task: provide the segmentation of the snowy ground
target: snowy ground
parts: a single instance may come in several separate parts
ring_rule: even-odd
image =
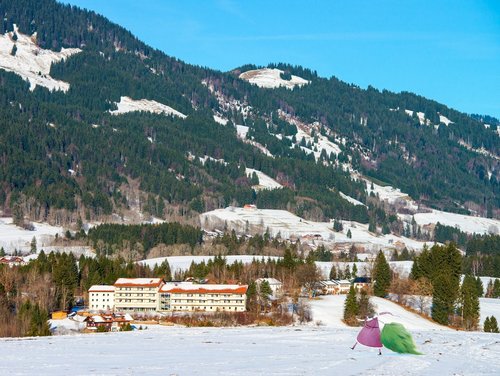
[[[281,86],[291,89],[296,86],[302,86],[310,82],[300,77],[292,75],[290,80],[284,80],[279,76],[284,71],[277,69],[273,69],[265,68],[263,69],[251,70],[240,74],[239,78],[247,81],[260,87],[265,88],[277,88]]]
[[[0,339],[0,351],[2,358],[0,365],[0,374],[11,375],[132,375],[434,375],[496,375],[500,373],[500,343],[496,334],[470,333],[434,330],[411,330],[418,348],[424,355],[402,355],[383,350],[383,356],[377,356],[377,350],[361,346],[351,349],[359,329],[321,326],[287,327],[190,328],[148,326],[148,330],[130,332],[18,339]]]
[[[153,100],[148,100],[144,99],[138,100],[134,100],[131,98],[126,96],[122,96],[119,102],[116,103],[118,109],[110,112],[111,114],[116,115],[124,114],[125,113],[139,111],[155,113],[159,114],[163,113],[167,115],[173,115],[184,119],[187,116],[169,106],[168,106]]]
[[[33,223],[35,230],[31,231],[20,228],[12,223],[12,218],[8,217],[0,218],[0,247],[4,247],[5,251],[14,251],[14,249],[28,250],[30,247],[30,243],[35,236],[38,249],[48,246],[52,241],[56,234],[62,235],[64,231],[63,227],[51,226],[45,223]]]
[[[59,52],[43,49],[36,45],[36,33],[30,36],[20,33],[16,26],[14,26],[14,31],[0,35],[0,68],[14,73],[20,76],[25,80],[29,81],[30,85],[30,90],[34,90],[37,85],[45,87],[51,90],[61,90],[65,92],[69,89],[69,83],[54,79],[50,75],[50,69],[52,64],[67,58],[72,55],[82,51],[77,48],[63,49]],[[12,55],[14,44],[17,49],[15,55]],[[14,32],[17,36],[17,41],[12,40]]]
[[[477,217],[445,212],[433,209],[431,213],[419,213],[414,215],[415,220],[419,226],[430,224],[435,224],[439,222],[443,225],[459,228],[462,232],[485,234],[491,233],[498,234],[500,231],[500,221],[495,219],[481,217]],[[398,215],[409,222],[411,220],[410,216],[402,215]]]

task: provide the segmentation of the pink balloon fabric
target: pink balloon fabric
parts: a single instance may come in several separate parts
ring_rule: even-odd
[[[364,327],[362,329],[359,333],[357,337],[357,341],[362,344],[369,347],[376,347],[380,348],[383,347],[380,336],[381,332],[379,327],[378,318],[373,318],[373,319],[365,321]]]

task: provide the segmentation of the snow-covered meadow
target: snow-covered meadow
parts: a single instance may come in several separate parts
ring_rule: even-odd
[[[359,328],[348,328],[339,321],[339,310],[343,303],[343,297],[328,297],[311,303],[315,320],[310,324],[302,326],[274,327],[195,328],[171,327],[151,325],[142,331],[19,339],[0,339],[0,351],[2,358],[0,365],[0,374],[21,375],[89,375],[262,375],[362,375],[495,375],[500,373],[500,343],[498,334],[471,332],[460,332],[441,327],[424,319],[411,317],[409,312],[396,310],[396,304],[376,301],[379,311],[391,311],[395,316],[381,315],[381,322],[400,321],[412,332],[417,347],[424,355],[400,355],[385,349],[380,357],[376,349],[359,346],[352,350]],[[316,325],[319,319],[324,325]]]
[[[271,88],[286,87],[287,89],[291,89],[296,86],[301,86],[305,85],[310,82],[298,76],[292,75],[290,80],[285,80],[281,78],[281,74],[285,72],[278,69],[263,68],[263,69],[250,70],[240,74],[239,78],[247,81],[260,87],[265,88]]]
[[[43,223],[33,223],[34,231],[26,230],[13,224],[12,217],[2,217],[0,220],[0,248],[2,247],[7,251],[13,251],[14,249],[23,250],[30,250],[30,242],[31,242],[34,236],[37,241],[37,247],[40,248],[50,245],[56,234],[62,235],[64,231],[63,227],[53,226]]]

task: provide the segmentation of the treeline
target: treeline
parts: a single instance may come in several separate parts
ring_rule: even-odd
[[[419,256],[415,257],[410,276],[411,279],[424,286],[429,282],[432,287],[432,298],[431,317],[437,322],[443,325],[451,325],[463,327],[467,330],[475,330],[479,324],[479,298],[483,293],[483,287],[480,279],[475,277],[470,274],[466,274],[461,284],[460,278],[462,270],[462,257],[454,242],[444,246],[435,245],[429,249],[425,247]]]
[[[111,224],[104,224],[91,228],[88,233],[87,237],[89,241],[98,254],[112,255],[116,249],[121,249],[124,247],[132,247],[136,246],[141,248],[144,258],[153,247],[162,244],[168,245],[177,244],[188,244],[192,247],[202,242],[202,231],[198,228],[173,222],[171,223],[131,225]]]

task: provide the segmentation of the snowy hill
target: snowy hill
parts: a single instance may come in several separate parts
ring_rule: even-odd
[[[247,81],[260,87],[265,88],[272,88],[285,87],[291,89],[297,86],[301,86],[305,85],[310,82],[298,76],[292,75],[290,80],[284,80],[280,75],[284,73],[284,71],[277,69],[264,68],[262,69],[251,70],[240,74],[239,78]]]
[[[35,42],[37,37],[36,33],[30,36],[20,33],[16,26],[13,31],[0,36],[0,68],[17,74],[30,83],[30,90],[34,90],[37,85],[45,87],[51,90],[60,90],[65,92],[69,90],[69,83],[54,79],[50,75],[50,70],[52,63],[58,62],[82,51],[77,48],[63,49],[59,52],[43,49],[37,46]]]
[[[364,243],[368,249],[376,250],[386,247],[392,248],[397,241],[411,249],[421,250],[425,243],[411,239],[390,234],[384,235],[377,235],[368,231],[368,225],[352,221],[342,221],[344,227],[342,232],[333,232],[333,224],[329,222],[316,222],[306,220],[284,210],[228,207],[224,209],[217,209],[200,215],[200,221],[203,229],[211,231],[216,230],[223,230],[226,225],[229,230],[234,229],[238,234],[261,233],[268,231],[274,237],[279,235],[282,239],[299,238],[303,237],[308,239],[312,237],[321,242],[333,244],[334,242],[341,243]],[[352,237],[346,236],[350,229]]]

